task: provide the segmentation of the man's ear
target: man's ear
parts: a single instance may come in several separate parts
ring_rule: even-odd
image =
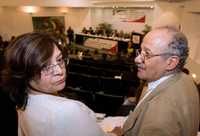
[[[167,68],[166,69],[170,71],[171,70],[175,69],[178,64],[180,60],[181,59],[177,56],[172,56],[168,58],[167,61]]]

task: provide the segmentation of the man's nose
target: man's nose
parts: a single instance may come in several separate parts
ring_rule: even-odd
[[[136,64],[139,63],[143,63],[144,62],[141,55],[140,54],[134,59],[136,60],[134,60]]]

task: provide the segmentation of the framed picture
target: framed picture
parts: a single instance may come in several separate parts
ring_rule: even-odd
[[[139,49],[142,41],[142,34],[134,32],[132,32],[131,36],[131,40],[133,45],[135,49]]]
[[[64,16],[43,16],[39,17],[32,17],[33,27],[34,31],[46,31],[50,32],[55,31],[65,31],[65,25]]]
[[[132,35],[132,43],[135,44],[140,44],[140,35]]]

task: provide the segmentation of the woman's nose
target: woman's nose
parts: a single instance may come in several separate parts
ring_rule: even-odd
[[[59,65],[55,65],[54,70],[54,75],[59,74],[63,74],[64,70],[64,68]]]

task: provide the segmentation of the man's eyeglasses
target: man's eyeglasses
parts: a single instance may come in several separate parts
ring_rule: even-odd
[[[48,65],[43,68],[42,71],[43,72],[47,75],[52,75],[53,76],[55,74],[56,66],[58,66],[63,69],[64,67],[65,69],[65,66],[69,64],[69,58],[62,58],[64,57],[61,58],[57,60],[57,64],[52,65]]]
[[[167,56],[171,55],[175,55],[174,54],[167,52],[158,54],[154,54],[140,50],[136,50],[136,56],[141,56],[143,60],[144,61],[152,58],[158,56],[164,56],[169,55]]]

